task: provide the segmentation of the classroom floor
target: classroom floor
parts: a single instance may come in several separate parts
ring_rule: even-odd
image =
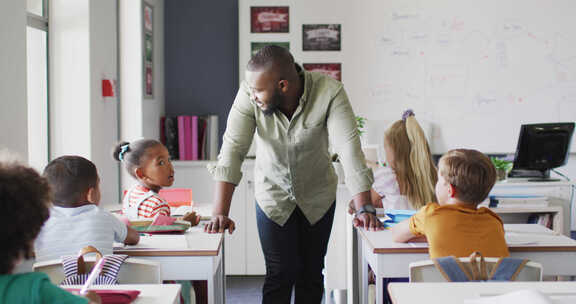
[[[261,303],[262,298],[261,289],[264,282],[264,277],[256,276],[245,277],[239,276],[228,276],[226,279],[226,303],[229,304],[257,303]]]
[[[264,282],[264,276],[251,276],[247,277],[239,276],[228,276],[226,280],[226,304],[231,304],[261,303],[262,297],[262,286]],[[321,303],[325,303],[324,299]]]

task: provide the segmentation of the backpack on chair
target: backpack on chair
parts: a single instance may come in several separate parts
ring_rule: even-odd
[[[127,255],[109,255],[103,256],[97,249],[92,246],[88,246],[83,248],[82,248],[77,256],[62,256],[62,262],[65,274],[65,278],[59,285],[81,285],[85,283],[90,273],[87,268],[84,258],[84,255],[91,253],[96,253],[96,264],[100,259],[104,259],[104,264],[102,270],[93,283],[95,285],[118,285],[118,276],[121,266],[128,257]]]
[[[507,257],[499,258],[497,262],[489,273],[484,257],[478,252],[473,252],[470,256],[470,263],[466,265],[456,258],[452,256],[432,259],[435,265],[438,270],[448,282],[488,281],[514,281],[518,275],[524,268],[529,259],[511,258]]]

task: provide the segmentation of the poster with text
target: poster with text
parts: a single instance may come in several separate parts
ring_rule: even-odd
[[[304,63],[303,68],[308,71],[317,72],[319,72],[335,79],[339,81],[341,81],[341,63]]]
[[[272,6],[270,7],[251,7],[251,33],[289,33],[289,6]]]
[[[254,56],[259,50],[265,46],[270,45],[274,45],[286,48],[288,50],[290,49],[290,45],[289,42],[252,42],[251,45],[251,56]]]
[[[341,24],[304,24],[302,28],[303,46],[303,51],[341,51]]]

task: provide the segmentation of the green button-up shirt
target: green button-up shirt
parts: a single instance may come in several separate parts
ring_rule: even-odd
[[[255,197],[263,212],[273,221],[283,226],[297,205],[312,225],[322,218],[336,198],[337,176],[331,162],[329,143],[339,156],[345,172],[347,186],[353,195],[369,190],[373,181],[372,171],[366,166],[358,135],[355,117],[344,89],[341,83],[322,74],[305,71],[296,66],[304,80],[304,91],[297,108],[290,121],[280,110],[267,117],[250,97],[250,90],[246,82],[242,83],[229,114],[222,146],[217,164],[209,167],[215,180],[238,184],[242,176],[240,167],[256,133],[255,188]]]

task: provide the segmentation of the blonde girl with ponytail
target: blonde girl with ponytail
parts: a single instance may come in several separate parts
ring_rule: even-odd
[[[432,159],[430,148],[424,133],[416,119],[413,110],[407,110],[402,114],[402,119],[395,122],[384,132],[384,148],[386,156],[386,166],[375,168],[374,175],[375,180],[371,190],[372,202],[376,208],[395,209],[411,209],[416,210],[428,203],[436,201],[435,192],[435,185],[437,181],[437,170]],[[352,204],[350,212],[354,212]]]

